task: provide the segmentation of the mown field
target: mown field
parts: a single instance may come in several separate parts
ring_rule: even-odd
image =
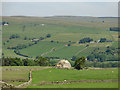
[[[117,25],[117,19],[115,18],[104,18],[86,17],[87,18],[81,17],[43,17],[45,18],[39,17],[3,17],[3,21],[9,22],[9,25],[7,26],[3,26],[2,32],[3,48],[3,52],[4,56],[14,57],[18,57],[25,58],[25,57],[18,55],[15,54],[14,51],[15,50],[7,49],[9,47],[14,47],[20,45],[26,45],[33,44],[32,39],[35,38],[39,39],[40,37],[44,37],[44,39],[39,41],[37,44],[30,46],[27,47],[19,50],[21,54],[27,55],[30,57],[35,58],[36,56],[51,57],[57,57],[70,59],[73,56],[78,56],[78,57],[82,56],[86,56],[90,54],[94,49],[96,47],[105,47],[110,46],[115,47],[119,46],[117,44],[118,36],[118,32],[110,31],[109,30],[110,27],[116,27]],[[89,37],[93,39],[95,41],[99,40],[101,38],[105,38],[108,40],[112,40],[112,42],[98,43],[91,44],[89,43],[81,45],[79,44],[78,43],[79,40],[86,37]],[[11,35],[14,35],[12,34],[19,35],[19,38],[9,39]],[[47,34],[50,34],[52,36],[49,38],[45,38]],[[69,47],[64,46],[70,43],[72,45]],[[88,44],[90,46],[87,48],[84,47]],[[24,38],[27,37],[27,38],[25,41]],[[53,50],[54,48],[54,52]]]

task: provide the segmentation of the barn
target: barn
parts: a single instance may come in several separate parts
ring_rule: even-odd
[[[69,69],[71,68],[71,65],[69,61],[67,60],[61,60],[57,63],[56,68],[60,68]]]

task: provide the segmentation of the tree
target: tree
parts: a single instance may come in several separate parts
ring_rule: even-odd
[[[74,61],[78,58],[75,56],[74,56],[70,59],[73,61]]]
[[[24,40],[27,40],[27,37],[25,35]]]
[[[47,34],[46,37],[49,38],[51,37],[51,34]]]
[[[2,24],[3,25],[7,22],[3,21]]]
[[[83,57],[76,59],[74,66],[76,70],[77,68],[79,70],[84,68],[85,60],[86,62],[85,57]]]
[[[44,38],[45,37],[40,37],[40,40],[43,40]]]

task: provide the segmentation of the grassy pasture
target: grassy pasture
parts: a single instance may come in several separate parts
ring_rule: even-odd
[[[39,71],[33,71],[32,76],[32,78],[33,80],[31,85],[36,84],[38,84],[42,81],[50,82],[51,81],[64,81],[64,80],[68,81],[72,81],[87,80],[107,80],[118,79],[118,69],[111,69],[95,70],[90,69],[92,70],[76,70],[72,69],[68,70],[64,69],[57,69],[53,68],[51,69],[47,69]],[[113,74],[112,72],[113,70]]]
[[[2,73],[2,80],[5,81],[3,80],[8,81],[14,80],[12,81],[16,80],[15,81],[19,80],[18,81],[20,80],[25,81],[23,80],[28,81],[29,79],[29,71],[28,70],[24,71],[10,70],[3,70]]]

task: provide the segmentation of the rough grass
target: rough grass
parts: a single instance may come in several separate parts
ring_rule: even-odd
[[[2,69],[41,69],[45,67],[46,66],[2,66]]]
[[[26,83],[24,82],[8,82],[6,83],[11,84],[15,86],[19,85],[23,83]]]
[[[48,85],[34,86],[30,86],[27,88],[118,88],[118,82],[98,82],[94,83],[92,82],[90,83],[79,83],[65,84],[59,84],[55,85],[57,84],[52,85]]]

